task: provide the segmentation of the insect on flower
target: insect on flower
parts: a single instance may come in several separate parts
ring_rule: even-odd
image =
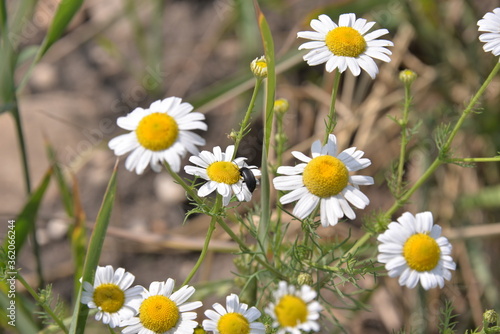
[[[240,174],[242,177],[248,188],[248,189],[252,194],[255,189],[257,184],[257,181],[254,174],[250,169],[246,167],[243,167],[239,169]]]

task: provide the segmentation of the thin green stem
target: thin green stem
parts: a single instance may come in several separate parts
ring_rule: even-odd
[[[285,152],[286,137],[285,132],[283,126],[283,117],[284,113],[278,111],[276,114],[276,166],[280,166],[282,165],[284,150]],[[275,233],[279,241],[281,237],[281,232],[282,224],[281,226],[282,215],[282,211],[281,206],[278,205],[276,208],[276,222],[274,226]],[[279,203],[280,199],[283,195],[283,191],[277,191],[276,202]],[[275,176],[277,170],[275,166],[272,171]]]
[[[239,245],[241,250],[244,252],[248,253],[252,253],[251,249],[247,247],[246,243],[237,236],[226,223],[225,221],[220,218],[218,218],[217,222],[235,242]],[[255,258],[258,263],[274,274],[278,278],[286,280],[287,278],[272,266],[260,257],[256,256]]]
[[[443,161],[438,158],[436,158],[433,162],[419,179],[415,182],[413,186],[409,189],[398,199],[395,202],[391,207],[391,208],[386,211],[385,215],[388,220],[398,209],[402,207],[417,190],[432,176],[437,168],[444,163]]]
[[[335,73],[334,81],[332,89],[330,107],[328,117],[326,121],[326,125],[325,136],[323,142],[325,145],[328,141],[329,136],[333,131],[337,123],[336,116],[336,110],[335,106],[337,97],[338,90],[341,76],[341,73],[337,70]]]
[[[203,262],[208,251],[209,246],[212,235],[215,230],[216,226],[217,217],[221,211],[222,205],[222,196],[219,194],[217,194],[216,201],[211,213],[212,216],[203,247],[199,257],[195,265],[189,274],[184,281],[183,285],[187,285],[196,273],[199,268]]]
[[[399,124],[400,124],[401,128],[401,142],[400,153],[397,172],[396,196],[400,195],[402,191],[402,183],[404,172],[404,165],[406,158],[406,148],[408,143],[407,130],[409,111],[410,106],[411,102],[410,91],[410,84],[406,83],[405,86],[405,100],[403,112],[403,117]]]
[[[450,163],[459,162],[471,163],[480,162],[496,162],[500,161],[500,156],[497,156],[493,157],[487,157],[467,158],[457,158],[447,159],[446,162],[452,162]]]
[[[197,194],[195,190],[193,190],[191,186],[187,184],[186,183],[179,175],[179,174],[173,171],[168,163],[165,162],[164,165],[167,170],[167,171],[174,179],[178,184],[182,186],[187,193],[190,198],[194,200],[200,204],[204,202],[201,199]]]
[[[243,120],[241,123],[239,131],[236,133],[235,144],[234,143],[235,148],[234,152],[233,159],[236,157],[237,151],[242,140],[244,136],[248,133],[248,129],[250,121],[255,105],[256,98],[260,89],[263,79],[261,78],[256,78],[256,82],[254,88],[251,99]]]
[[[60,319],[46,303],[40,300],[39,296],[31,287],[22,276],[18,271],[16,279],[21,283],[32,296],[36,301],[44,310],[54,321],[60,328],[64,333],[69,334],[68,330],[61,319]]]
[[[27,194],[30,194],[32,189],[31,183],[31,179],[29,171],[29,166],[26,145],[23,132],[22,120],[17,106],[17,101],[12,110],[12,114],[15,120],[16,134],[17,135],[20,148],[22,162],[24,179],[25,179],[25,187]]]
[[[443,146],[442,150],[445,155],[448,152],[452,142],[459,130],[463,124],[466,118],[473,110],[479,99],[484,93],[488,85],[489,85],[500,69],[500,62],[497,62],[495,66],[492,70],[487,78],[477,92],[470,101],[468,105],[455,125],[447,140]]]

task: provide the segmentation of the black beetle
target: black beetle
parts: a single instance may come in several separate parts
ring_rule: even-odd
[[[239,169],[240,174],[243,178],[243,180],[246,184],[248,188],[248,189],[252,194],[255,189],[257,184],[257,181],[253,173],[250,168],[245,167],[243,167]]]

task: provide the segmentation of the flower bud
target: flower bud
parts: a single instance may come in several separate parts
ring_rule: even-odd
[[[483,320],[489,324],[496,324],[498,320],[498,315],[495,310],[486,310],[483,314]]]
[[[263,56],[255,59],[251,62],[250,67],[255,77],[260,78],[266,78],[267,76],[267,64],[265,56]]]
[[[404,70],[399,73],[399,78],[403,83],[407,85],[411,85],[415,80],[417,78],[417,74],[414,72],[408,69]]]
[[[299,286],[306,285],[310,286],[313,284],[313,280],[311,275],[307,273],[300,273],[297,278],[297,282]]]
[[[281,98],[276,100],[275,99],[274,108],[274,112],[277,113],[283,114],[287,112],[289,108],[289,104],[287,100],[283,98]]]

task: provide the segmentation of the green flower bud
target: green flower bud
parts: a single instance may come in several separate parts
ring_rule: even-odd
[[[483,314],[483,320],[489,324],[496,324],[498,320],[498,315],[495,310],[486,310]]]
[[[313,279],[311,275],[307,273],[300,273],[297,278],[297,281],[298,285],[306,285],[311,286],[313,283]]]
[[[407,69],[402,71],[399,74],[399,78],[403,83],[407,85],[411,85],[415,80],[417,78],[417,74],[414,72],[410,70]]]

